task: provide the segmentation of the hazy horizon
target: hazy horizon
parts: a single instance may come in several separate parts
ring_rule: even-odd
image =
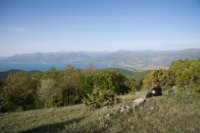
[[[5,57],[17,54],[41,52],[42,53],[65,51],[107,51],[130,50],[134,51],[149,50],[177,50],[195,48],[200,48],[200,2],[197,0],[169,0],[165,1],[155,0],[150,1],[146,0],[142,1],[137,0],[131,1],[133,0],[108,0],[83,0],[62,0],[58,1],[54,0],[21,0],[17,1],[7,0],[1,0],[0,3],[0,57]]]
[[[41,54],[56,53],[63,53],[78,52],[76,53],[80,52],[81,54],[81,52],[85,53],[83,52],[88,53],[101,53],[105,52],[106,53],[110,53],[122,51],[126,51],[137,52],[149,51],[156,52],[162,52],[167,51],[165,52],[172,51],[180,51],[185,50],[196,49],[200,49],[200,48],[188,48],[184,49],[172,49],[156,50],[151,49],[135,50],[130,50],[126,49],[112,50],[114,51],[108,50],[104,50],[96,51],[86,50],[72,51],[73,50],[69,51],[57,51],[41,52],[39,51],[33,52],[26,53],[28,52],[22,53],[18,53],[6,56],[0,56],[2,58],[10,57],[13,56],[17,55],[30,54],[43,53]]]

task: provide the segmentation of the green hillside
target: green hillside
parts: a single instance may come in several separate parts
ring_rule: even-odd
[[[26,71],[22,70],[14,69],[12,69],[7,71],[1,72],[0,73],[0,79],[5,80],[9,75],[19,72],[26,72]],[[32,71],[28,71],[27,72],[29,75],[40,72],[42,71],[33,70]]]
[[[140,71],[132,71],[124,69],[116,68],[108,68],[108,70],[112,70],[116,71],[125,76],[133,76],[136,80],[140,81],[138,80],[143,80],[148,74],[152,72],[152,70]]]
[[[122,102],[116,105],[106,108],[102,108],[94,110],[88,110],[88,108],[82,104],[78,105],[58,108],[53,108],[37,110],[32,110],[23,112],[19,112],[6,114],[1,114],[0,119],[0,132],[51,132],[49,133],[58,132],[118,132],[122,132],[153,133],[157,132],[162,133],[172,132],[181,133],[195,133],[200,132],[200,94],[184,93],[179,93],[175,94],[173,93],[165,94],[164,96],[160,97],[151,98],[141,105],[134,107],[133,102],[134,99],[142,97],[145,93],[136,93],[132,94],[126,95],[122,97]],[[127,108],[124,112],[116,111],[120,107],[125,107]]]
[[[116,68],[108,68],[108,70],[111,70],[116,71],[125,76],[132,76],[135,72],[136,74],[136,72],[124,69]]]
[[[140,81],[138,80],[143,80],[146,76],[152,72],[152,70],[145,70],[147,71],[135,72],[134,72],[132,76],[137,80]]]

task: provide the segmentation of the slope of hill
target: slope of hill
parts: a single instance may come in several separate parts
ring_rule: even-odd
[[[193,132],[195,133],[200,132],[200,99],[199,94],[185,94],[187,93],[170,94],[159,97],[152,98],[148,100],[143,104],[138,106],[133,106],[133,100],[140,97],[145,94],[141,93],[134,94],[130,94],[122,97],[123,101],[116,105],[107,108],[103,108],[94,110],[89,110],[83,105],[78,105],[66,107],[35,110],[5,114],[0,114],[0,132],[47,132],[51,133],[58,132],[139,132],[146,132],[150,133],[161,132],[165,133],[167,132],[186,133]],[[116,111],[118,107],[126,109],[123,111]]]
[[[7,71],[1,72],[0,73],[0,79],[4,80],[9,76],[7,75],[13,74],[17,72],[25,72],[25,71],[16,69],[12,69]],[[33,71],[27,71],[30,75],[31,74],[36,73],[41,71],[31,70]]]
[[[99,63],[112,65],[125,68],[130,70],[134,68],[138,70],[146,70],[158,68],[166,68],[170,66],[171,62],[178,59],[188,59],[199,58],[200,56],[200,49],[186,49],[188,50],[170,51],[153,51],[149,50],[143,51],[129,51],[123,50],[108,54],[99,59],[98,60]]]
[[[117,68],[108,68],[108,70],[111,70],[116,71],[125,76],[133,76],[133,74],[137,72],[137,70],[133,71],[123,69]]]
[[[13,70],[9,70],[4,72],[0,72],[0,79],[4,80],[8,77],[7,76],[13,73],[15,73],[19,71],[23,71],[22,70],[12,69]]]
[[[149,74],[153,71],[151,70],[145,70],[147,71],[135,72],[134,72],[132,76],[133,76],[136,80],[141,81]]]
[[[4,64],[3,65],[11,63],[25,64],[28,63],[53,64],[73,64],[77,63],[90,64],[88,63],[97,64],[101,64],[106,65],[117,68],[121,68],[135,71],[135,69],[140,70],[146,70],[158,68],[168,68],[172,61],[179,59],[189,59],[200,58],[200,49],[185,49],[187,50],[165,51],[153,51],[149,50],[141,51],[129,51],[123,50],[115,52],[68,52],[46,53],[40,53],[26,54],[16,55],[9,57],[0,58],[0,64]]]
[[[2,62],[13,63],[45,63],[58,63],[62,64],[63,63],[80,63],[84,62],[87,63],[87,62],[105,55],[107,53],[105,52],[65,52],[45,53],[41,53],[37,52],[39,53],[25,54],[20,54],[14,55],[10,57],[5,57],[1,59],[0,59]]]

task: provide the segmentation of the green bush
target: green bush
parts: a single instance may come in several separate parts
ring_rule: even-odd
[[[177,89],[178,87],[180,91],[193,91],[200,92],[200,86],[199,88],[200,82],[200,60],[198,59],[194,59],[196,60],[178,60],[173,62],[170,68],[170,70],[174,72],[176,77],[176,83]]]
[[[6,80],[4,86],[3,85],[1,89],[0,100],[0,110],[1,112],[8,111],[16,111],[27,110],[33,108],[34,108],[35,104],[36,86],[35,84],[29,75],[25,72],[16,72],[16,73],[9,75]]]
[[[52,95],[45,103],[45,107],[60,107],[62,104],[62,97],[58,95]]]
[[[43,103],[45,107],[51,107],[60,106],[61,104],[62,99],[61,96],[61,90],[58,86],[57,88],[55,81],[51,79],[43,79],[45,80],[41,80],[41,86],[38,91],[38,95],[40,99]]]
[[[163,90],[166,90],[172,88],[175,84],[175,75],[172,71],[164,69],[157,69],[159,70],[155,70],[150,73],[144,80],[143,82],[143,86],[142,89],[145,90],[151,89],[152,85],[156,83],[156,82],[160,82],[159,83]]]
[[[130,88],[132,92],[136,92],[138,89],[138,84],[136,80],[132,77],[128,77],[125,82],[125,85],[129,88]]]
[[[119,99],[114,92],[115,91],[103,89],[96,87],[95,87],[92,92],[91,94],[88,94],[88,98],[87,96],[83,101],[85,104],[93,108],[99,108],[105,106],[112,105],[120,101],[119,100]]]
[[[122,75],[121,74],[114,71],[106,70],[96,70],[86,76],[83,84],[84,92],[87,95],[88,92],[89,94],[93,91],[94,87],[95,86],[99,88],[106,88],[113,91],[117,94],[123,94],[128,93],[131,89],[125,83],[127,79],[127,78]]]
[[[60,88],[62,88],[62,100],[64,105],[69,105],[81,103],[83,98],[83,94],[82,83],[84,80],[84,76],[80,70],[73,67],[69,65],[63,70],[62,74],[61,72],[60,81],[58,83]]]

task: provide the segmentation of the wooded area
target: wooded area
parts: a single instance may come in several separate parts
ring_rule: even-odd
[[[83,70],[77,69],[69,65],[65,69],[61,71],[53,67],[45,72],[41,72],[29,73],[21,71],[11,74],[4,80],[0,80],[0,112],[20,111],[24,110],[44,108],[54,107],[65,106],[76,104],[84,102],[86,105],[90,105],[93,107],[99,107],[111,104],[118,102],[117,95],[122,95],[126,93],[139,91],[142,90],[147,90],[151,89],[152,83],[159,82],[163,90],[169,90],[176,87],[176,91],[189,91],[200,92],[200,59],[196,59],[194,60],[180,60],[174,61],[169,69],[162,69],[154,70],[147,75],[143,81],[143,79],[137,80],[132,76],[125,76],[116,71],[112,70],[95,70],[92,65],[88,65],[88,67]]]

